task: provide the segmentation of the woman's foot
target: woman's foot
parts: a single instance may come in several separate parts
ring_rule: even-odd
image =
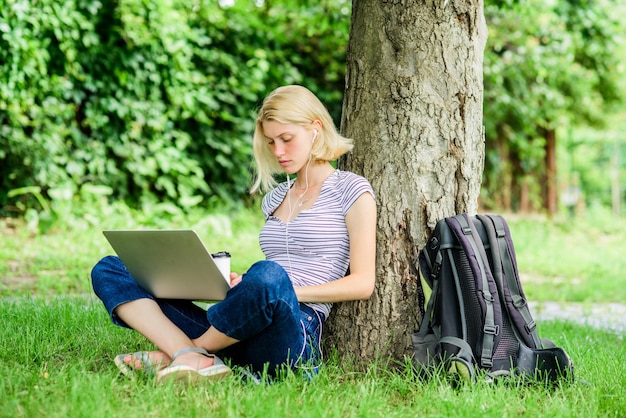
[[[180,354],[174,353],[175,361],[175,365],[182,365],[190,367],[197,370],[203,369],[212,366],[214,363],[214,357],[200,352],[190,351],[192,352],[185,352]]]
[[[177,381],[185,383],[191,383],[206,379],[220,379],[226,377],[231,371],[229,367],[225,365],[221,359],[209,353],[204,349],[197,347],[188,347],[180,350],[173,354],[171,364],[167,367],[163,368],[157,375],[157,379],[159,383],[164,383],[170,381]]]
[[[117,355],[114,361],[117,366],[124,375],[132,375],[133,372],[140,370],[148,374],[154,374],[166,367],[171,363],[171,358],[161,351],[143,351],[139,352]]]

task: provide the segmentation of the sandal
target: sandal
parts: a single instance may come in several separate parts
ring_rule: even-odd
[[[151,375],[156,374],[157,371],[155,363],[152,360],[148,351],[143,351],[139,352],[122,354],[117,355],[114,359],[115,364],[123,375],[133,377],[135,372],[141,370],[145,373]],[[125,356],[130,356],[141,362],[141,368],[135,368],[128,364],[124,362]]]
[[[204,379],[215,380],[224,378],[231,373],[231,369],[218,357],[199,347],[188,347],[180,350],[173,354],[171,364],[160,371],[157,375],[157,382],[164,383],[171,381],[178,381],[186,383],[194,383]],[[195,353],[199,353],[203,355],[214,359],[214,364],[205,368],[198,369],[182,364],[176,364],[175,361],[178,356],[191,352]]]

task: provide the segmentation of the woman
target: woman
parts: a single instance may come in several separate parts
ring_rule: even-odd
[[[328,316],[333,302],[368,299],[373,291],[375,280],[375,258],[376,210],[373,191],[367,180],[355,174],[334,169],[329,162],[352,149],[352,142],[338,133],[326,108],[308,89],[300,86],[284,86],[273,91],[264,101],[257,118],[253,142],[257,173],[251,192],[270,190],[261,201],[266,222],[260,234],[260,246],[267,260],[255,263],[243,276],[231,272],[231,287],[225,299],[205,311],[189,301],[157,300],[138,286],[117,257],[105,257],[92,270],[92,281],[95,293],[101,298],[115,324],[135,329],[158,347],[158,351],[119,355],[115,360],[124,374],[142,368],[157,371],[158,382],[224,377],[231,371],[215,353],[258,374],[266,370],[272,377],[283,367],[316,366],[321,359],[320,342],[323,323]],[[274,175],[286,172],[286,181],[276,185]]]

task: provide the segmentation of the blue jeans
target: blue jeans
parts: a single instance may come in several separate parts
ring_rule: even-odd
[[[155,300],[168,318],[192,339],[199,337],[211,326],[239,342],[220,351],[219,355],[230,360],[232,364],[245,367],[259,375],[266,367],[269,376],[275,376],[281,366],[286,365],[291,368],[302,367],[316,367],[321,360],[320,341],[323,320],[322,315],[305,305],[298,303],[292,284],[285,270],[273,261],[258,261],[244,274],[241,282],[229,290],[225,299],[209,307],[207,311],[187,300],[156,299],[137,284],[119,258],[114,256],[106,256],[95,265],[91,273],[94,292],[103,302],[112,320],[116,325],[128,327],[115,313],[115,309],[121,304],[144,298]]]

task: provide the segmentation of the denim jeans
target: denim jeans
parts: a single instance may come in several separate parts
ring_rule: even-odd
[[[116,314],[115,309],[121,304],[144,298],[155,300],[168,318],[192,339],[200,336],[211,326],[240,342],[219,351],[219,355],[230,360],[232,364],[245,367],[259,375],[266,367],[269,375],[274,376],[283,364],[291,368],[302,367],[316,367],[321,360],[320,341],[323,320],[322,315],[305,305],[299,304],[289,277],[281,266],[271,261],[261,261],[256,263],[244,274],[241,282],[229,290],[225,299],[209,307],[206,311],[191,301],[154,298],[137,284],[119,258],[114,256],[107,256],[96,264],[91,273],[94,292],[103,302],[113,322],[117,325],[128,327]]]

